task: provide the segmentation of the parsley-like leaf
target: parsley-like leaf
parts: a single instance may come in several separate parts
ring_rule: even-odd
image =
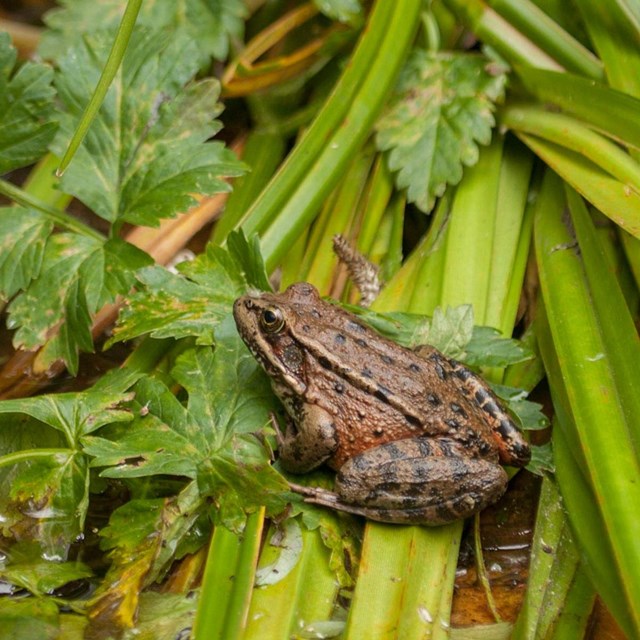
[[[287,487],[283,478],[271,467],[266,446],[253,434],[266,426],[270,412],[275,409],[275,401],[266,377],[240,339],[229,319],[220,329],[215,352],[208,348],[195,348],[182,353],[171,373],[189,394],[187,407],[183,407],[164,384],[157,380],[143,379],[136,387],[136,401],[144,411],[116,438],[88,437],[85,441],[85,452],[95,457],[92,466],[106,467],[101,475],[108,477],[129,478],[161,474],[179,475],[196,480],[201,495],[213,496],[220,507],[219,518],[229,526],[237,527],[245,509],[265,503],[272,513],[284,507],[285,501],[281,494]]]
[[[247,11],[243,0],[188,0],[178,3],[173,0],[155,0],[142,3],[137,20],[137,25],[157,31],[164,30],[172,33],[174,37],[184,37],[199,44],[194,51],[194,59],[198,67],[205,65],[210,57],[223,61],[228,55],[230,38],[241,39],[244,31],[244,21]],[[56,59],[69,49],[70,43],[75,46],[80,39],[100,29],[114,30],[119,24],[126,5],[126,0],[61,0],[62,8],[55,9],[46,14],[45,21],[49,29],[44,32],[38,51],[43,57]]]
[[[7,300],[26,287],[40,272],[44,254],[45,244],[53,228],[52,222],[37,212],[19,207],[2,207],[0,211],[0,297]],[[16,243],[16,238],[21,239]]]
[[[162,218],[171,217],[195,204],[194,194],[209,194],[230,190],[223,177],[240,175],[244,167],[221,142],[207,142],[220,128],[220,123],[214,119],[222,109],[218,103],[219,83],[213,78],[185,85],[197,72],[196,43],[181,37],[138,29],[134,32],[122,65],[96,118],[70,166],[61,179],[61,188],[76,197],[106,221],[156,226]],[[55,153],[62,155],[101,73],[111,46],[111,33],[103,32],[85,38],[60,60],[56,84],[66,112],[61,115],[60,130],[52,146]]]
[[[130,297],[127,305],[121,313],[112,341],[127,340],[147,333],[155,338],[195,336],[197,344],[208,345],[213,344],[215,328],[221,320],[229,315],[234,301],[250,285],[259,288],[270,288],[259,249],[257,235],[248,242],[240,232],[229,235],[228,249],[224,249],[211,244],[195,260],[177,264],[177,274],[159,266],[145,268],[138,273],[138,279],[145,287]]]
[[[143,266],[149,264],[150,258],[143,252],[122,240],[115,238],[105,242],[94,238],[68,233],[61,233],[49,237],[43,255],[40,277],[30,283],[10,304],[8,326],[17,329],[13,342],[17,348],[32,349],[46,343],[43,361],[64,360],[72,373],[77,370],[79,350],[92,351],[93,345],[90,330],[91,317],[103,304],[114,301],[117,295],[127,293],[134,283],[134,273]],[[39,309],[39,313],[33,313],[33,309]]]
[[[407,189],[407,198],[426,213],[432,209],[436,197],[443,194],[447,184],[457,184],[462,176],[462,165],[471,166],[478,160],[478,144],[489,144],[494,123],[494,103],[502,97],[505,83],[505,73],[495,73],[488,60],[480,55],[453,53],[432,53],[418,49],[413,52],[402,71],[395,96],[377,125],[377,145],[381,150],[389,151],[388,162],[390,169],[396,173],[395,180],[400,189]]]
[[[55,133],[57,127],[54,117],[53,99],[55,92],[52,86],[53,72],[49,66],[40,63],[26,62],[14,73],[17,55],[16,50],[10,44],[10,39],[8,33],[0,32],[0,175],[16,168],[25,166],[34,162],[44,154]]]

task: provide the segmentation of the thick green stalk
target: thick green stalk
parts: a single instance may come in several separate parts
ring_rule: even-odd
[[[272,269],[280,260],[305,226],[309,224],[318,211],[322,202],[339,181],[354,152],[363,144],[386,99],[405,57],[417,25],[421,3],[417,0],[401,0],[396,3],[377,2],[372,11],[368,26],[347,70],[338,85],[342,87],[345,76],[358,69],[358,89],[347,108],[339,119],[337,129],[333,124],[327,132],[323,121],[330,116],[332,124],[336,118],[332,113],[333,102],[342,103],[337,87],[316,120],[323,123],[322,127],[313,125],[247,215],[242,225],[247,235],[257,230],[262,236],[262,246],[268,268]],[[306,171],[302,171],[291,162],[301,154]],[[326,134],[319,145],[316,140],[318,128]],[[369,39],[376,41],[373,51],[368,47]],[[363,49],[368,53],[366,59],[362,53]]]
[[[385,34],[384,28],[394,11],[393,3],[378,1],[372,10],[367,27],[363,32],[358,44],[342,75],[325,104],[299,142],[282,165],[274,178],[265,189],[259,199],[244,217],[243,226],[247,234],[264,230],[285,204],[324,149],[329,139],[337,127],[341,124],[361,85],[367,69],[376,55]]]
[[[488,0],[488,4],[533,42],[550,55],[567,69],[594,79],[600,79],[604,77],[603,65],[592,53],[576,40],[530,0]]]
[[[217,244],[223,244],[228,234],[236,225],[274,174],[285,152],[285,144],[281,134],[269,131],[253,130],[248,136],[242,154],[242,160],[250,167],[250,171],[234,181],[234,188],[227,201],[223,215],[215,226],[212,235],[212,241]]]
[[[480,0],[445,0],[445,4],[463,20],[484,43],[492,46],[511,64],[517,63],[552,70],[562,70],[563,66],[550,55],[534,43],[484,2]]]
[[[548,173],[543,186],[535,221],[536,252],[540,273],[541,288],[554,350],[556,354],[566,395],[563,405],[567,412],[562,435],[569,445],[590,490],[595,496],[598,515],[606,531],[605,540],[612,550],[613,564],[607,571],[619,573],[621,584],[617,595],[600,591],[608,605],[615,598],[624,604],[615,606],[618,611],[627,604],[635,631],[640,630],[640,612],[635,605],[640,599],[640,549],[637,544],[640,534],[640,522],[635,509],[629,509],[629,504],[640,504],[640,467],[633,432],[637,432],[637,401],[633,380],[637,380],[637,335],[617,283],[611,272],[601,266],[591,221],[586,219],[586,212],[576,205],[572,196],[569,203],[580,246],[579,253],[575,248],[576,239],[569,224],[560,216],[564,206],[564,191],[557,177]],[[558,476],[562,492],[578,479],[568,478],[558,465]],[[631,374],[631,381],[621,380],[620,375]],[[586,535],[573,527],[578,539]],[[591,548],[587,552],[588,558],[598,554]],[[601,581],[594,584],[599,589],[607,588]],[[576,516],[569,508],[570,520]],[[555,398],[558,392],[551,387]]]

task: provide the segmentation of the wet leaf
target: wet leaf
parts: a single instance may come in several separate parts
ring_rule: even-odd
[[[53,102],[55,91],[52,86],[53,70],[47,65],[31,62],[23,63],[16,71],[17,50],[10,45],[9,33],[0,32],[0,175],[17,168],[26,166],[36,161],[44,154],[56,131],[57,125],[55,118]]]
[[[30,542],[13,544],[4,562],[0,563],[0,577],[18,587],[26,589],[34,595],[45,595],[70,582],[84,578],[92,577],[93,573],[89,567],[81,562],[62,562],[44,558],[39,544]]]
[[[496,102],[502,98],[505,82],[505,73],[496,71],[485,57],[463,53],[431,53],[417,48],[411,55],[402,72],[395,95],[377,126],[377,148],[389,152],[388,163],[391,170],[397,172],[395,178],[398,188],[407,190],[407,198],[425,212],[430,211],[436,198],[444,193],[447,184],[457,184],[462,177],[463,165],[473,166],[478,160],[478,144],[489,144],[495,120],[493,114]]]
[[[156,227],[161,218],[171,217],[195,204],[194,194],[209,194],[230,190],[223,177],[240,175],[242,166],[220,142],[206,142],[222,127],[214,117],[222,111],[218,102],[219,84],[214,78],[187,84],[198,70],[196,42],[188,39],[140,30],[134,32],[122,65],[96,118],[70,166],[61,179],[61,189],[79,199],[98,215],[110,222],[116,221]],[[103,68],[112,41],[111,34],[103,33],[86,37],[60,59],[56,84],[66,111],[61,117],[60,130],[51,148],[61,156]]]
[[[4,637],[17,639],[26,638],[33,640],[56,640],[59,636],[59,615],[58,608],[53,601],[42,598],[30,598],[18,600],[4,597],[0,599],[0,627],[2,628]]]

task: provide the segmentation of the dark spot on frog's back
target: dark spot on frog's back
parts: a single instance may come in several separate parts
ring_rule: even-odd
[[[358,346],[365,348],[369,347],[368,346],[367,342],[363,339],[361,338],[359,338],[355,340],[355,341]]]
[[[392,394],[391,390],[386,387],[382,385],[378,384],[376,390],[374,394],[376,398],[386,403],[389,403],[389,398]]]
[[[442,404],[442,400],[436,395],[430,392],[427,396],[427,400],[431,405],[435,407],[440,405]]]
[[[459,404],[455,403],[450,403],[450,409],[455,413],[459,415],[463,418],[467,418],[468,417],[466,412],[465,411]]]
[[[345,344],[346,342],[346,338],[343,334],[339,333],[337,333],[336,335],[335,333],[334,341],[338,344]]]
[[[379,357],[381,357],[382,362],[386,363],[384,364],[393,365],[394,363],[394,359],[390,356],[386,354],[383,354]]]
[[[318,362],[323,368],[327,369],[331,369],[332,366],[330,361],[326,357],[322,356],[321,356],[318,358]]]
[[[414,363],[411,363],[408,368],[411,371],[414,373],[419,373],[421,370],[420,366]]]
[[[362,325],[354,321],[350,320],[348,322],[347,320],[347,325],[348,329],[357,333],[362,333],[366,332],[366,328]]]
[[[345,389],[344,383],[338,382],[334,385],[334,390],[339,394],[340,394],[344,393]]]
[[[366,378],[372,378],[373,376],[373,375],[372,371],[368,368],[364,368],[362,371],[362,376]]]

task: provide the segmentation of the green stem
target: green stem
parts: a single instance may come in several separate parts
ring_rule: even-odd
[[[511,24],[481,0],[444,0],[447,7],[461,17],[463,21],[469,25],[479,39],[495,48],[510,63],[519,63],[525,65],[554,70],[563,70],[562,66],[546,52],[532,42]]]
[[[45,449],[29,449],[18,451],[17,452],[0,456],[0,468],[17,464],[21,462],[30,462],[37,458],[53,458],[59,455],[69,456],[74,454],[73,450],[66,448],[49,448]]]
[[[134,27],[138,13],[142,4],[142,0],[128,0],[126,8],[108,58],[96,88],[84,112],[58,168],[57,175],[61,176],[68,166],[87,133],[101,106],[108,90],[119,68]]]
[[[560,63],[568,70],[596,79],[604,80],[604,72],[602,62],[580,43],[564,30],[535,4],[527,0],[488,0],[488,4],[536,44]]]
[[[94,238],[101,241],[105,240],[104,236],[67,213],[58,209],[35,197],[29,193],[4,180],[0,179],[0,192],[12,200],[25,207],[34,209],[40,212],[50,219],[58,226],[82,235]]]

